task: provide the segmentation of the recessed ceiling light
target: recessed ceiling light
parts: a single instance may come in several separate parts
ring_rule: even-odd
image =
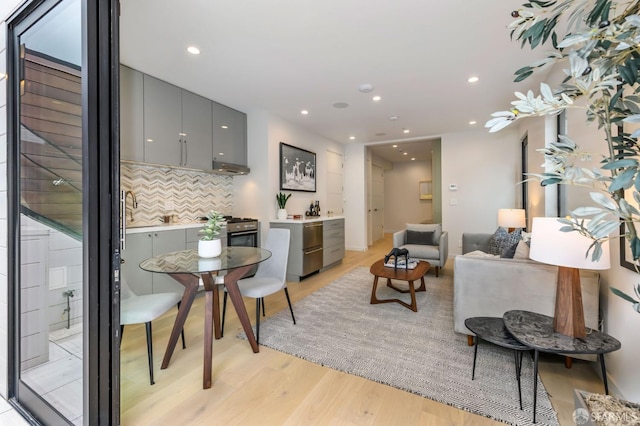
[[[411,160],[414,161],[415,161],[415,157],[412,157]]]
[[[222,156],[225,154],[223,152],[219,152],[219,154],[218,155]]]
[[[194,55],[196,55],[200,54],[200,49],[194,46],[189,46],[187,49],[188,52]]]
[[[405,129],[404,128],[403,133],[408,134],[406,133],[410,133],[410,130],[409,129]]]
[[[373,85],[368,83],[364,83],[359,86],[359,91],[363,93],[369,93],[374,90],[374,86]]]
[[[373,101],[377,102],[381,100],[381,97],[377,95],[372,98],[373,100]]]
[[[348,103],[342,102],[338,102],[333,104],[334,107],[340,109],[346,108],[350,105]]]
[[[394,121],[398,119],[400,117],[396,116],[391,116],[390,115],[389,120]]]
[[[399,146],[395,144],[391,146],[394,148],[397,148]]]
[[[404,152],[403,155],[408,155],[408,153],[406,152]]]
[[[350,136],[349,139],[351,140],[355,140],[355,136]]]
[[[471,76],[473,77],[468,78],[468,82],[470,83],[474,83],[478,81],[480,79],[476,76]]]
[[[228,126],[226,125],[221,125],[221,128],[224,129],[228,129]]]
[[[309,111],[307,110],[301,110],[301,114],[304,115],[308,115],[309,113]]]
[[[470,121],[469,120],[469,125],[475,125],[477,122],[474,120]]]
[[[145,140],[147,141],[145,142],[153,142],[153,139],[149,138]]]

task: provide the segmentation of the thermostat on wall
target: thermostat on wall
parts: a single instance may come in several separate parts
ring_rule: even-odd
[[[449,190],[452,191],[457,191],[458,187],[457,184],[450,184],[449,186]]]

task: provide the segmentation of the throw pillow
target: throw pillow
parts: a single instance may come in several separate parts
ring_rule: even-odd
[[[442,224],[438,223],[439,224],[410,224],[406,223],[406,230],[416,231],[421,232],[435,232],[434,241],[439,242],[442,231]]]
[[[516,248],[515,254],[514,255],[514,259],[529,259],[529,253],[530,249],[528,244],[526,243],[524,239],[520,240]]]
[[[521,229],[517,229],[509,234],[505,228],[499,227],[492,236],[489,241],[488,253],[495,255],[502,255],[503,251],[507,248],[513,245],[517,246],[518,243],[521,238]]]
[[[500,256],[502,258],[506,258],[510,259],[514,258],[515,253],[518,245],[520,243],[516,243],[511,245],[504,248]]]
[[[435,231],[429,232],[422,232],[407,230],[406,233],[406,244],[431,245],[435,245],[434,240]]]

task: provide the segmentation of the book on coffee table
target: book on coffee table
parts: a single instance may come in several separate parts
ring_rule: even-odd
[[[392,256],[386,264],[385,262],[384,266],[393,268],[396,267],[399,269],[415,269],[419,261],[415,259],[409,258],[408,260],[408,264],[405,268],[406,261],[405,263],[405,258],[399,258],[397,264],[397,266],[394,262],[394,258]]]

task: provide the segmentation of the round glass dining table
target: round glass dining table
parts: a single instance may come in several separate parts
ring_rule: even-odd
[[[225,271],[224,284],[254,353],[259,351],[246,309],[236,281],[243,277],[257,264],[266,260],[271,256],[271,252],[262,248],[248,247],[228,247],[223,249],[219,257],[211,258],[202,258],[198,256],[197,250],[184,250],[162,254],[145,260],[140,263],[140,268],[150,272],[168,274],[185,287],[179,310],[169,339],[161,367],[163,369],[167,368],[181,332],[198,290],[201,277],[204,287],[205,299],[204,348],[203,373],[203,389],[211,388],[212,350],[214,329],[216,339],[221,338],[220,323],[220,313],[218,287],[215,283],[215,278],[220,272]]]

